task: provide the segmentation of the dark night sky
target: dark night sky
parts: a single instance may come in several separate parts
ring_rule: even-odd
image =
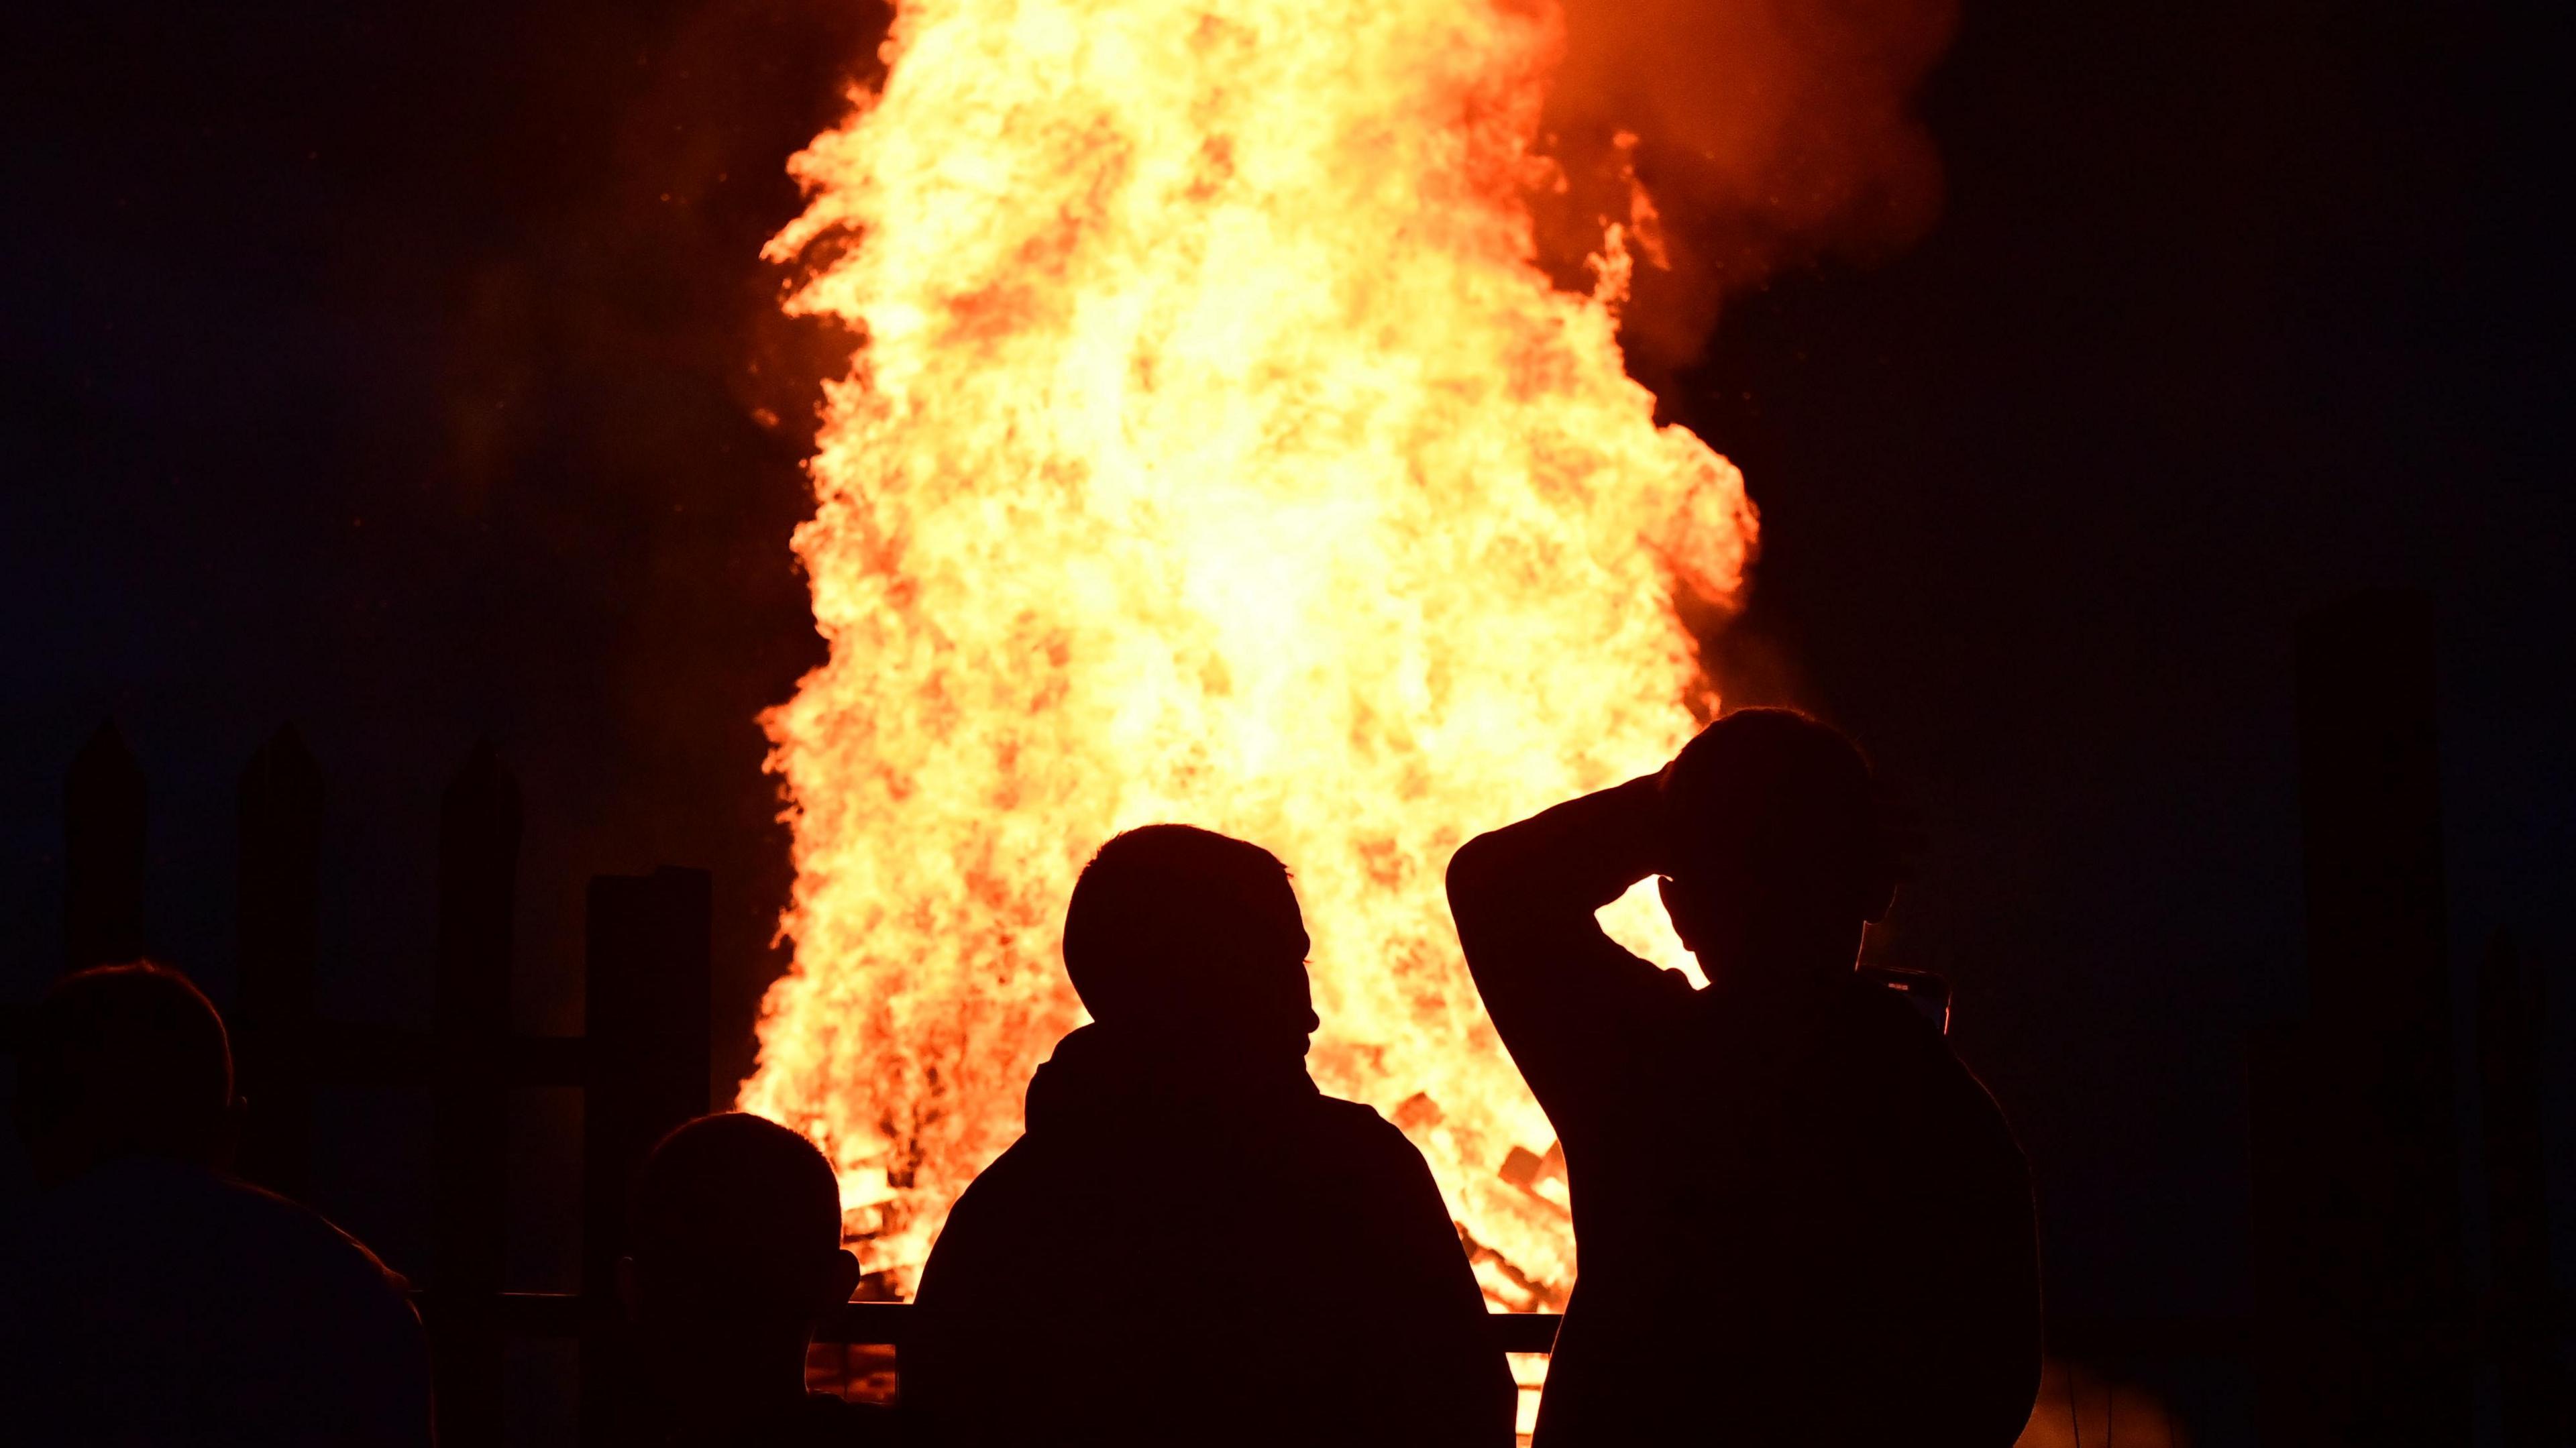
[[[2424,586],[2441,606],[2452,915],[2461,950],[2510,923],[2567,979],[2557,920],[2576,861],[2569,530],[2565,263],[2546,197],[2564,186],[2566,36],[2504,9],[2270,0],[2117,7],[1975,0],[1924,102],[1951,178],[1941,224],[1893,263],[1799,271],[1730,306],[1709,354],[1664,400],[1745,466],[1768,521],[1753,605],[1722,651],[1740,696],[1803,702],[1852,728],[1912,791],[1939,843],[1889,947],[1958,981],[1960,1043],[2019,1123],[2037,1167],[2057,1302],[2091,1312],[2228,1311],[2243,1305],[2243,1029],[2301,999],[2288,636],[2298,609],[2365,584]],[[812,0],[540,0],[528,5],[21,6],[0,49],[0,258],[8,289],[0,355],[0,609],[0,998],[32,995],[59,958],[60,769],[103,716],[121,723],[154,781],[152,944],[227,992],[233,775],[267,731],[296,720],[333,782],[327,1000],[342,1015],[418,1017],[427,1000],[430,834],[436,791],[480,734],[497,739],[529,793],[522,1016],[570,1029],[580,878],[667,861],[715,866],[738,1069],[785,867],[752,716],[819,654],[785,541],[803,507],[798,424],[831,337],[772,317],[757,243],[795,208],[782,159],[831,118],[882,17]],[[340,1189],[395,1257],[417,1219]],[[2553,1123],[2561,1201],[2576,1189],[2565,1110]]]

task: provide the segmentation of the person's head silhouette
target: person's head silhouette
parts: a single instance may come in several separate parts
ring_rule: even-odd
[[[13,1117],[39,1182],[50,1185],[68,1181],[103,1161],[124,1156],[159,1156],[215,1169],[228,1161],[236,1115],[232,1060],[223,1020],[208,999],[179,971],[151,963],[136,962],[80,970],[55,981],[26,1021],[19,1057]]]
[[[1087,1010],[1104,1025],[1209,1050],[1302,1055],[1316,1025],[1305,962],[1310,943],[1284,864],[1259,846],[1187,825],[1158,824],[1127,831],[1106,843],[1079,876],[1068,907],[1063,947],[1068,974]]]
[[[1748,707],[1725,716],[1703,730],[1673,761],[1663,781],[1670,870],[1660,888],[1677,933],[1713,978],[1756,980],[1849,971],[1866,923],[1883,919],[1896,889],[1896,860],[1880,815],[1871,769],[1859,750],[1838,731],[1793,710]]]
[[[840,1204],[835,1174],[821,1152],[800,1134],[752,1114],[723,1113],[697,1118],[673,1130],[656,1145],[639,1173],[631,1205],[630,1254],[621,1265],[622,1288],[634,1317],[648,1333],[691,1338],[713,1337],[792,1345],[797,1361],[819,1315],[831,1305],[848,1300],[860,1274],[856,1259],[841,1247]]]

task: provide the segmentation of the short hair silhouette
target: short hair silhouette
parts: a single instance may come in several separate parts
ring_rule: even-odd
[[[832,1166],[813,1144],[793,1130],[743,1112],[700,1117],[675,1128],[656,1145],[638,1173],[628,1212],[629,1253],[619,1265],[620,1287],[630,1314],[628,1381],[610,1395],[607,1440],[753,1448],[758,1445],[885,1442],[883,1413],[808,1391],[804,1369],[814,1329],[826,1310],[849,1297],[860,1277],[858,1260],[842,1246],[838,1187]]]
[[[733,1321],[762,1317],[811,1322],[841,1247],[839,1196],[835,1173],[820,1151],[799,1133],[747,1113],[724,1113],[698,1118],[673,1130],[656,1145],[638,1175],[631,1211],[630,1236],[636,1274],[647,1297],[681,1313]]]
[[[1832,727],[1794,710],[1764,707],[1735,710],[1704,729],[1674,759],[1664,785],[1678,893],[1717,905],[1716,896],[1774,902],[1778,907],[1831,912],[1854,920],[1882,915],[1895,885],[1897,865],[1870,764],[1854,742]]]
[[[1154,824],[1127,831],[1106,843],[1080,874],[1068,905],[1063,946],[1068,975],[1085,1006],[1102,1024],[1147,1029],[1285,1034],[1293,1027],[1300,1040],[1315,1027],[1304,962],[1310,944],[1286,867],[1266,849],[1204,829],[1180,824]]]
[[[224,1024],[211,1002],[183,973],[145,960],[78,970],[54,982],[27,1019],[19,1059],[14,1118],[40,1178],[58,1181],[97,1162],[125,1155],[163,1156],[219,1167],[227,1151],[233,1102],[233,1063]]]

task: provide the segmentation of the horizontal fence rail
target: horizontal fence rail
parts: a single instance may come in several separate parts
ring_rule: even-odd
[[[2185,1314],[2145,1316],[2053,1315],[2046,1326],[2050,1354],[2089,1359],[2161,1360],[2241,1358],[2249,1349],[2252,1321],[2238,1314]],[[501,1295],[501,1322],[512,1331],[538,1337],[571,1337],[593,1329],[617,1306],[574,1293],[510,1292]],[[906,1341],[915,1308],[903,1302],[849,1302],[828,1310],[816,1328],[817,1342],[900,1346]],[[1488,1313],[1487,1324],[1492,1343],[1505,1353],[1551,1353],[1562,1318],[1558,1313]],[[2576,1305],[2560,1299],[2550,1303],[2538,1332],[2548,1340],[2576,1341]],[[2474,1337],[2511,1337],[2517,1325],[2493,1321]],[[425,1315],[437,1315],[436,1293],[415,1293]]]
[[[2291,1429],[2319,1402],[2391,1440],[2423,1441],[2424,1421],[2462,1422],[2473,1367],[2493,1364],[2509,1444],[2533,1443],[2568,1411],[2564,1355],[2576,1342],[2576,1305],[2551,1285],[2542,963],[2499,932],[2475,967],[2474,1069],[2490,1260],[2484,1293],[2465,1287],[2440,845],[2431,604],[2417,596],[2372,593],[2303,620],[2297,662],[2302,818],[2307,844],[2310,1018],[2257,1034],[2248,1085],[2252,1168],[2250,1311],[2185,1315],[2049,1315],[2046,1349],[2061,1361],[2235,1360],[2251,1370],[2258,1418]],[[505,1339],[514,1334],[579,1341],[584,1442],[621,1443],[620,1316],[611,1287],[632,1173],[659,1134],[712,1106],[712,881],[694,869],[593,877],[585,894],[583,1036],[536,1036],[511,1026],[522,799],[515,778],[487,743],[474,746],[439,798],[434,1010],[427,1029],[328,1020],[317,1007],[327,781],[299,734],[287,726],[256,749],[239,777],[235,1056],[245,1097],[242,1174],[293,1196],[309,1195],[316,1092],[350,1086],[412,1088],[432,1098],[431,1227],[420,1305],[433,1339],[441,1438],[458,1448],[501,1441]],[[144,954],[149,789],[142,768],[113,724],[102,725],[71,762],[64,788],[64,965],[74,969]],[[580,1293],[505,1292],[509,1092],[533,1086],[581,1091]],[[908,1303],[851,1302],[824,1314],[819,1342],[898,1350],[920,1321]],[[1491,1313],[1491,1344],[1514,1354],[1552,1353],[1559,1316]],[[0,1001],[0,1052],[14,1051],[28,1004]]]
[[[500,1319],[509,1330],[529,1336],[567,1338],[594,1331],[618,1311],[615,1303],[577,1293],[508,1292],[500,1295]],[[816,1327],[816,1342],[902,1347],[910,1334],[916,1309],[910,1303],[853,1301],[828,1309]],[[1494,1347],[1506,1353],[1551,1353],[1562,1315],[1553,1313],[1488,1313],[1487,1330]],[[435,1319],[442,1308],[435,1292],[414,1293],[425,1317]]]

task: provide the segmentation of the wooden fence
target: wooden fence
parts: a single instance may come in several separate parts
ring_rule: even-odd
[[[423,1087],[431,1094],[431,1244],[419,1295],[435,1354],[442,1441],[470,1446],[501,1440],[504,1348],[512,1335],[580,1341],[584,1439],[610,1442],[618,1400],[614,1277],[627,1185],[649,1146],[672,1126],[710,1109],[710,880],[705,871],[665,868],[648,875],[593,877],[586,898],[584,1036],[521,1035],[508,1023],[522,805],[517,782],[488,744],[475,747],[444,792],[439,819],[433,1020],[427,1033],[324,1019],[316,1009],[317,919],[326,791],[321,769],[291,725],[256,750],[240,776],[236,1003],[228,1014],[247,1111],[238,1166],[244,1176],[298,1200],[311,1195],[315,1093],[324,1086]],[[141,957],[148,789],[142,770],[112,724],[101,727],[74,759],[66,785],[66,967]],[[583,1090],[580,1293],[508,1291],[506,1142],[511,1089],[564,1086]],[[817,1332],[822,1342],[900,1347],[911,1309],[903,1303],[849,1302],[828,1315]],[[1491,1327],[1506,1352],[1546,1353],[1560,1321],[1555,1314],[1495,1315]]]
[[[587,887],[584,1036],[526,1036],[508,1025],[522,803],[517,782],[487,744],[474,748],[444,792],[439,820],[434,1006],[427,1033],[322,1019],[315,1007],[316,923],[325,802],[323,773],[292,726],[255,751],[239,781],[238,1000],[230,1016],[248,1115],[240,1162],[244,1175],[298,1199],[310,1196],[314,1094],[323,1086],[425,1087],[431,1095],[431,1241],[421,1297],[437,1360],[441,1435],[452,1445],[499,1441],[505,1342],[514,1334],[581,1342],[585,1438],[605,1442],[616,1402],[614,1272],[627,1182],[650,1144],[673,1125],[710,1109],[709,876],[693,869],[593,878]],[[76,755],[66,786],[66,965],[73,967],[142,955],[147,788],[141,769],[110,724]],[[510,1292],[505,1276],[508,1093],[526,1086],[584,1090],[581,1292]],[[2053,1348],[2124,1356],[2233,1355],[2244,1325],[2231,1320],[2064,1320],[2052,1324]],[[910,1309],[901,1303],[849,1302],[828,1315],[817,1335],[823,1342],[901,1346]],[[1515,1354],[1550,1351],[1560,1318],[1544,1313],[1493,1315],[1496,1345]]]
[[[228,1015],[246,1109],[238,1165],[243,1176],[294,1198],[310,1198],[315,1093],[324,1086],[425,1087],[431,1099],[430,1238],[423,1304],[435,1354],[442,1438],[457,1445],[500,1440],[504,1341],[514,1331],[581,1338],[585,1438],[600,1440],[608,1411],[614,1268],[627,1183],[651,1144],[675,1124],[710,1109],[710,879],[706,871],[665,867],[642,876],[600,875],[587,884],[585,934],[585,1034],[574,1038],[518,1034],[509,1019],[521,812],[519,785],[488,745],[477,745],[444,792],[439,816],[434,1005],[427,1032],[324,1020],[316,1009],[317,921],[325,797],[322,771],[291,725],[255,751],[240,777],[236,1003]],[[66,786],[66,966],[73,968],[142,956],[147,782],[116,729],[104,725],[75,758]],[[550,1296],[506,1293],[508,1093],[516,1087],[568,1087],[583,1090],[581,1294]]]
[[[2477,973],[2476,1076],[2496,1286],[2475,1294],[2462,1262],[2439,839],[2430,604],[2418,595],[2374,593],[2319,612],[2303,623],[2298,669],[2313,1018],[2257,1034],[2252,1055],[2254,1316],[2051,1320],[2052,1352],[2097,1361],[2236,1359],[2254,1368],[2267,1443],[2325,1442],[2341,1427],[2396,1425],[2414,1442],[2462,1441],[2474,1366],[2496,1365],[2509,1444],[2557,1442],[2570,1423],[2559,1350],[2569,1333],[2568,1304],[2552,1289],[2542,1166],[2538,973],[2501,935]],[[441,1430],[456,1445],[499,1440],[504,1340],[514,1332],[581,1339],[585,1438],[604,1443],[613,1403],[613,1280],[627,1181],[655,1138],[710,1106],[709,876],[684,868],[591,879],[587,893],[584,1036],[521,1036],[508,1023],[520,817],[518,784],[488,746],[475,747],[443,796],[439,827],[435,1006],[426,1034],[321,1020],[315,1008],[316,910],[324,802],[322,773],[291,726],[256,751],[240,780],[239,994],[232,1020],[248,1114],[244,1174],[295,1197],[310,1185],[314,1091],[333,1083],[427,1087],[432,1099],[432,1232],[425,1313],[437,1358]],[[76,756],[66,786],[66,947],[74,968],[143,953],[145,777],[111,725]],[[504,1279],[507,1092],[530,1085],[584,1090],[581,1293],[511,1294]],[[897,1303],[849,1303],[822,1324],[825,1341],[900,1345],[908,1309]],[[1495,1315],[1496,1342],[1510,1352],[1548,1352],[1556,1317]]]

